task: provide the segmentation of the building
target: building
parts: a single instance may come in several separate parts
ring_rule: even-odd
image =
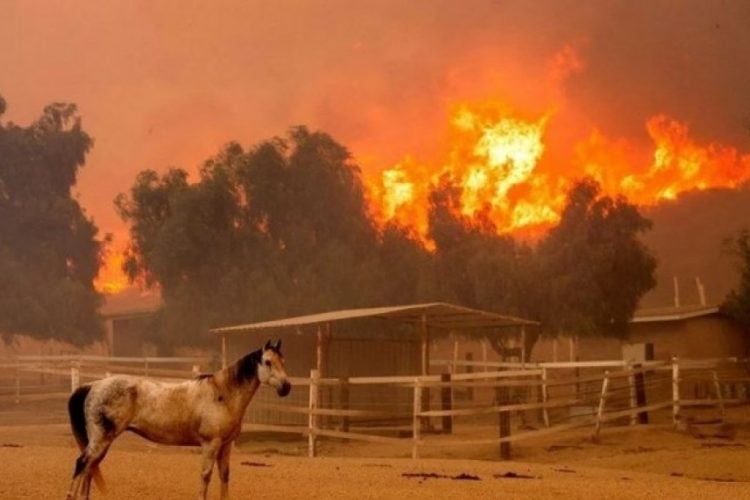
[[[653,345],[654,359],[687,358],[723,358],[734,357],[743,358],[750,355],[750,332],[744,331],[741,326],[721,312],[718,305],[696,305],[689,306],[643,309],[638,310],[630,324],[628,342],[633,343],[648,343]]]
[[[444,303],[431,303],[399,306],[342,310],[243,325],[218,328],[212,330],[221,340],[223,364],[230,363],[244,354],[259,348],[270,338],[281,338],[288,375],[309,378],[312,369],[316,369],[322,378],[344,379],[349,377],[422,375],[430,373],[430,357],[432,340],[455,333],[466,337],[484,335],[489,331],[499,335],[520,336],[524,326],[537,324],[531,321]],[[408,388],[392,390],[370,386],[350,387],[344,394],[338,389],[321,387],[322,400],[330,402],[345,397],[350,408],[377,411],[393,415],[403,414],[405,418],[411,418],[412,391]],[[248,419],[254,423],[280,422],[288,424],[303,424],[305,415],[293,415],[275,410],[279,405],[304,406],[308,400],[307,387],[302,387],[283,400],[276,398],[272,391],[262,390],[248,410]]]
[[[741,326],[721,312],[720,307],[714,304],[664,307],[660,308],[644,308],[636,311],[630,323],[627,337],[623,340],[604,338],[580,338],[540,339],[534,347],[532,361],[556,361],[622,359],[622,344],[652,344],[653,359],[666,360],[675,357],[686,359],[745,357],[750,356],[750,332],[744,331]]]
[[[155,355],[155,347],[146,340],[156,314],[162,306],[160,295],[153,293],[145,293],[132,289],[116,295],[107,296],[100,312],[104,320],[106,343],[108,347],[110,356],[127,357],[138,357],[150,355]]]

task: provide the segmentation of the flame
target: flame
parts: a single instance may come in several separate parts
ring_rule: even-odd
[[[427,225],[427,198],[431,185],[435,185],[440,177],[446,174],[462,187],[461,209],[463,214],[471,216],[480,212],[488,213],[499,229],[504,230],[553,222],[558,218],[557,211],[550,203],[561,201],[549,192],[549,182],[541,182],[531,177],[546,149],[543,139],[550,113],[529,120],[513,115],[500,106],[491,103],[476,106],[462,105],[457,107],[451,120],[451,145],[447,161],[442,168],[432,169],[426,166],[418,166],[412,157],[382,172],[372,197],[380,205],[375,211],[386,220],[396,220],[402,224],[415,226],[424,235]]]
[[[620,138],[612,140],[596,129],[574,144],[572,156],[561,166],[557,157],[552,162],[548,157],[550,142],[547,136],[550,123],[554,121],[552,106],[544,113],[534,116],[523,116],[502,103],[491,102],[457,105],[449,120],[450,128],[444,160],[433,164],[421,163],[409,156],[391,168],[382,171],[380,178],[371,179],[371,198],[376,212],[383,221],[395,221],[415,228],[426,239],[429,190],[446,174],[462,188],[461,211],[466,216],[487,215],[500,232],[535,232],[554,223],[559,219],[571,181],[589,175],[599,182],[607,195],[625,195],[634,203],[648,205],[675,199],[683,192],[719,187],[735,188],[750,178],[750,154],[741,155],[735,148],[716,143],[698,144],[690,135],[688,125],[662,114],[650,118],[644,123],[650,142],[644,145]],[[572,52],[563,52],[557,66],[566,68],[566,74],[580,67]]]
[[[129,281],[122,268],[124,260],[124,255],[122,250],[114,250],[110,249],[105,252],[103,263],[99,270],[99,273],[94,282],[95,289],[101,293],[106,294],[116,294],[124,290],[130,286]]]

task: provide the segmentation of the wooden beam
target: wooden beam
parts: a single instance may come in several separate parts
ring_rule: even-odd
[[[221,353],[222,359],[221,357],[222,368],[226,368],[227,366],[227,352],[226,335],[222,335],[221,338]]]
[[[323,363],[323,333],[322,329],[319,324],[317,328],[316,343],[316,369],[320,377],[324,376],[323,375],[323,369],[322,371]]]
[[[420,325],[421,351],[421,375],[429,375],[429,332],[427,322],[427,317],[424,313],[421,318]]]

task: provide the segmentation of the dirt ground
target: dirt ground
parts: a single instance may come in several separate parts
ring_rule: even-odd
[[[734,439],[698,439],[667,427],[641,430],[609,429],[595,445],[585,431],[514,446],[514,461],[483,460],[460,458],[451,459],[367,458],[363,456],[394,455],[393,450],[331,441],[321,443],[323,458],[307,459],[303,454],[304,442],[263,439],[244,440],[233,452],[230,491],[234,498],[411,498],[625,498],[750,498],[750,430],[741,427]],[[66,424],[16,425],[0,425],[0,459],[3,465],[3,479],[0,483],[0,499],[64,498],[77,452]],[[102,468],[110,489],[106,495],[95,494],[95,498],[124,499],[172,499],[195,498],[199,484],[199,456],[196,449],[158,446],[132,435],[125,435],[114,444]],[[212,497],[219,498],[216,474],[212,486]],[[480,456],[489,450],[476,450]]]

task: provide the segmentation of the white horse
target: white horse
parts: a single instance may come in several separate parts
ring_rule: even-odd
[[[68,405],[72,431],[82,452],[76,462],[68,499],[89,498],[92,477],[101,490],[105,488],[98,467],[115,438],[127,430],[158,443],[174,445],[200,445],[202,449],[202,465],[201,470],[202,488],[199,498],[206,499],[208,487],[215,461],[217,463],[221,481],[221,499],[228,499],[229,461],[232,443],[239,434],[245,410],[261,383],[275,387],[280,397],[288,395],[291,389],[285,372],[280,340],[272,344],[269,340],[264,347],[245,356],[232,365],[215,373],[177,384],[166,384],[131,376],[116,376],[108,377],[80,387],[71,395]]]

